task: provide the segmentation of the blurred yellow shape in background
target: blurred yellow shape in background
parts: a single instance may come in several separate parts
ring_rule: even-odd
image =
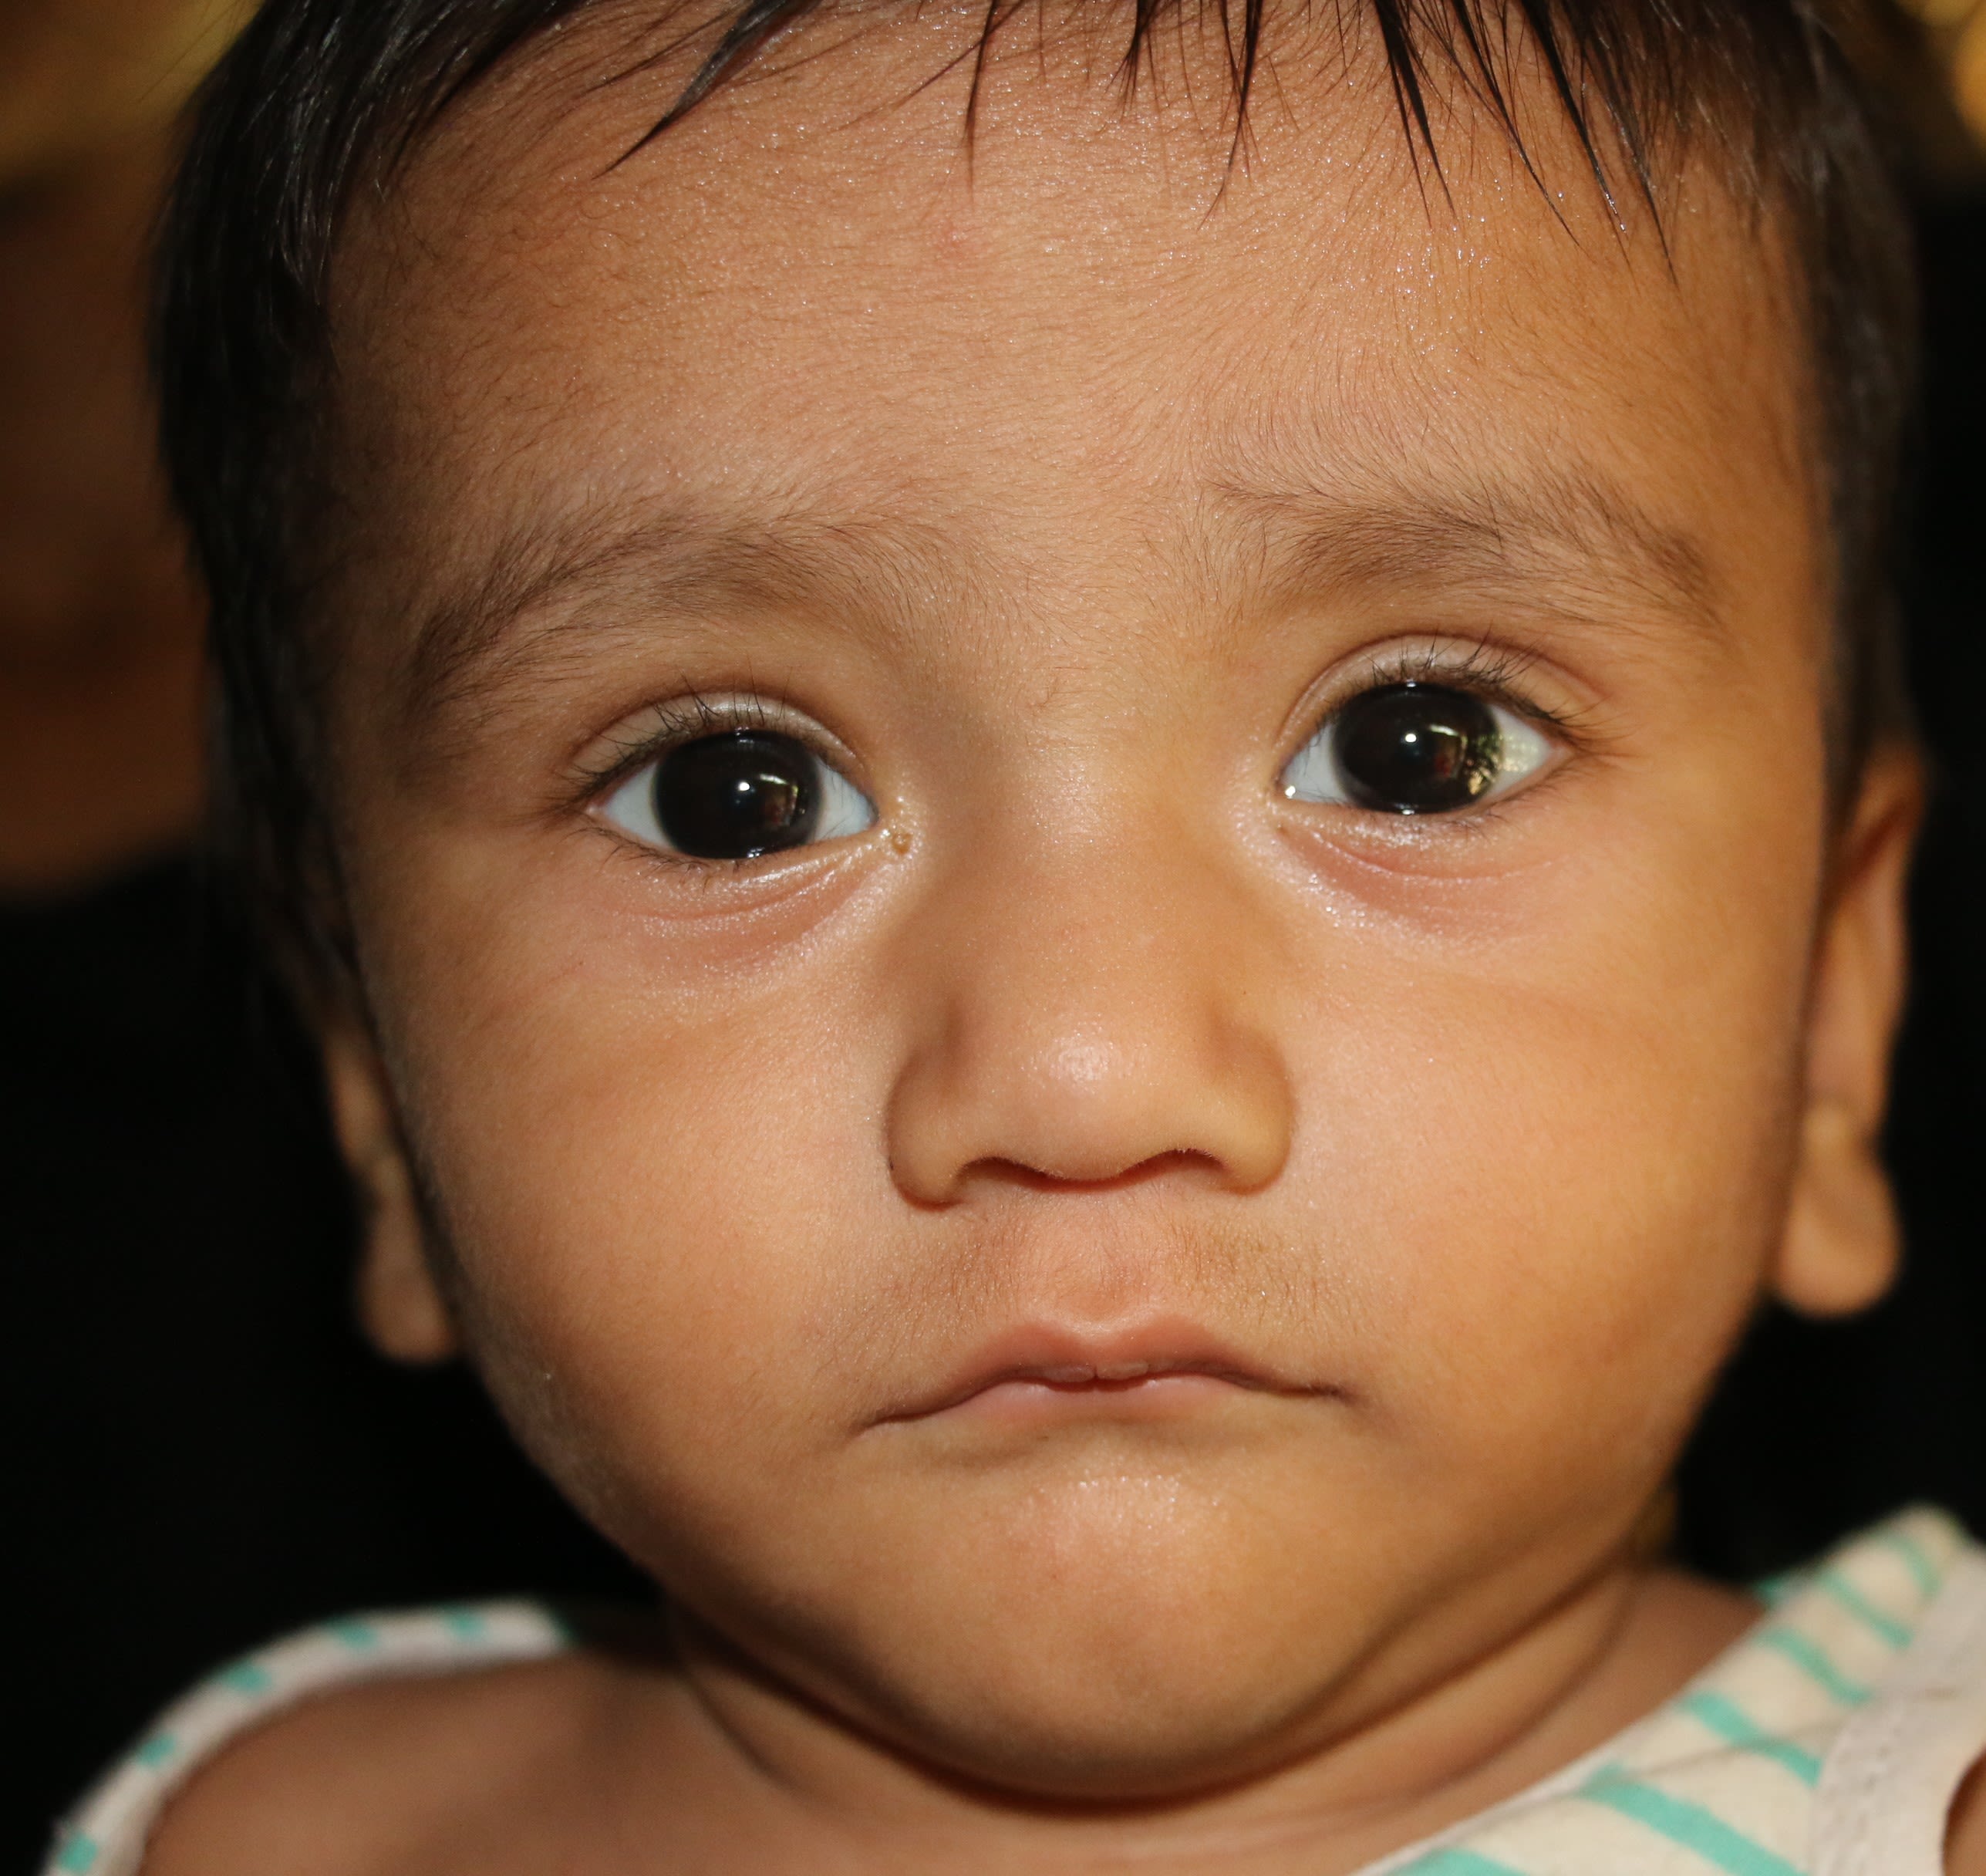
[[[147,240],[186,99],[252,9],[250,0],[0,0],[0,905],[10,896],[66,890],[186,842],[201,810],[201,605],[157,473],[142,338]]]
[[[164,123],[171,118],[253,8],[253,0],[0,0],[0,191]]]
[[[1905,8],[1931,31],[1933,39],[1946,66],[1960,112],[1976,137],[1986,143],[1986,0],[1904,0]]]

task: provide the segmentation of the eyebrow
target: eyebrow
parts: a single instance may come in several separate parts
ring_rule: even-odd
[[[1459,477],[1429,486],[1398,475],[1330,475],[1280,482],[1233,477],[1216,484],[1216,498],[1255,521],[1260,551],[1284,582],[1306,585],[1471,586],[1499,594],[1549,587],[1617,616],[1624,599],[1658,610],[1708,633],[1721,634],[1721,587],[1701,541],[1682,528],[1665,524],[1617,485],[1586,467],[1559,467],[1515,477]]]
[[[885,518],[784,503],[759,513],[605,502],[557,521],[534,523],[506,535],[473,578],[437,602],[423,616],[406,665],[409,714],[417,721],[430,718],[510,676],[558,626],[518,642],[527,621],[585,599],[622,594],[655,611],[683,618],[747,604],[774,606],[805,596],[833,599],[885,637],[909,629],[937,585],[955,582],[959,552],[928,528]]]
[[[558,522],[537,522],[507,535],[473,577],[424,615],[406,666],[410,717],[424,721],[512,676],[568,629],[556,625],[518,641],[524,622],[585,599],[622,594],[654,612],[683,617],[804,601],[861,620],[871,636],[908,638],[930,613],[936,594],[956,594],[976,555],[966,531],[845,508],[789,501],[756,511],[599,504]],[[1694,634],[1721,637],[1718,584],[1701,544],[1681,529],[1664,525],[1617,486],[1586,469],[1425,483],[1367,469],[1329,476],[1226,477],[1210,484],[1209,567],[1252,562],[1251,577],[1276,588],[1313,591],[1359,585],[1414,590],[1467,589],[1502,599],[1556,589],[1556,611],[1618,618],[1624,599],[1681,620]]]

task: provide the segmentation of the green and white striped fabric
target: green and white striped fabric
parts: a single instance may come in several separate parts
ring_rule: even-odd
[[[1769,1609],[1758,1625],[1674,1699],[1575,1765],[1447,1833],[1372,1866],[1361,1876],[1941,1876],[1944,1820],[1958,1781],[1986,1746],[1986,1555],[1944,1513],[1917,1509],[1845,1545],[1815,1567],[1761,1588]],[[450,1672],[545,1657],[572,1645],[558,1621],[538,1604],[514,1601],[351,1619],[305,1632],[227,1668],[172,1709],[81,1804],[59,1836],[42,1876],[135,1876],[147,1831],[177,1783],[233,1736],[306,1695],[392,1675]]]
[[[1761,1587],[1769,1614],[1678,1695],[1603,1748],[1526,1793],[1366,1874],[1382,1876],[1941,1876],[1944,1820],[1960,1776],[1986,1744],[1986,1563],[1957,1525],[1940,1512],[1910,1510],[1840,1549],[1812,1570]]]
[[[43,1876],[135,1876],[150,1828],[176,1788],[230,1740],[308,1696],[390,1676],[449,1672],[546,1658],[573,1645],[568,1631],[547,1609],[521,1601],[457,1605],[419,1611],[356,1616],[308,1630],[234,1662],[208,1678],[156,1720],[130,1754],[99,1781],[59,1831]]]

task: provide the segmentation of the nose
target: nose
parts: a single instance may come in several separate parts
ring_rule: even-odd
[[[1276,1178],[1289,1154],[1293,1106],[1286,1066],[1262,1011],[1273,944],[1232,872],[1175,845],[1086,842],[1066,851],[1044,850],[1022,837],[997,852],[983,849],[933,889],[897,963],[918,1014],[918,1031],[893,1087],[888,1119],[892,1172],[900,1190],[923,1203],[953,1203],[990,1181],[1093,1186],[1178,1168],[1238,1193],[1261,1189]]]

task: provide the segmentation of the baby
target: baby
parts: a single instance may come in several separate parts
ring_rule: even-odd
[[[216,596],[228,840],[320,1030],[342,1143],[369,1208],[361,1307],[389,1353],[473,1361],[524,1446],[666,1598],[652,1634],[586,1638],[528,1604],[356,1620],[254,1657],[188,1700],[76,1816],[53,1868],[168,1876],[1131,1872],[1144,1876],[1917,1876],[1986,1871],[1986,1816],[1964,1779],[1986,1743],[1986,1561],[1937,1513],[1909,1513],[1758,1601],[1662,1566],[1665,1481],[1718,1368],[1765,1297],[1832,1315],[1883,1293],[1897,1250],[1876,1141],[1903,971],[1902,886],[1921,784],[1893,677],[1884,548],[1911,319],[1900,220],[1843,52],[1876,22],[1790,0],[1344,0],[1334,7],[568,0],[271,0],[207,94],[167,242],[161,353],[170,457]]]

